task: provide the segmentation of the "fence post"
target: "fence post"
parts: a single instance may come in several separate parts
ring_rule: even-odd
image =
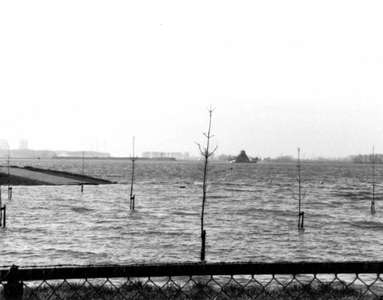
[[[19,281],[19,275],[18,266],[12,265],[10,269],[9,273],[7,277],[7,283],[3,284],[4,288],[4,299],[7,300],[22,300],[23,296],[23,283]]]

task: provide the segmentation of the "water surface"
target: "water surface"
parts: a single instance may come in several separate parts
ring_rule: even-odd
[[[136,162],[134,192],[136,196],[136,211],[129,211],[129,203],[131,162],[127,160],[85,160],[85,174],[119,182],[115,185],[86,186],[82,194],[79,186],[13,186],[13,199],[8,201],[4,186],[2,193],[3,204],[7,205],[7,228],[0,228],[0,266],[18,265],[121,264],[153,262],[199,262],[201,244],[200,233],[200,224],[202,196],[202,164],[194,162]],[[377,213],[371,216],[370,209],[372,189],[372,170],[370,165],[327,164],[302,164],[302,188],[305,195],[302,205],[305,215],[305,232],[298,231],[297,169],[295,164],[245,164],[211,163],[208,175],[209,187],[205,213],[205,228],[207,232],[206,258],[208,262],[231,261],[323,261],[380,260],[383,249],[383,206],[380,195],[382,167],[376,166]],[[11,164],[23,166],[27,165],[81,173],[82,160],[15,160]]]

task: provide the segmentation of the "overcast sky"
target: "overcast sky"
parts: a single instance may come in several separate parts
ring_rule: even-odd
[[[30,149],[98,150],[110,152],[116,156],[129,156],[132,152],[132,140],[135,135],[136,153],[140,154],[144,151],[177,151],[198,154],[196,142],[203,143],[208,124],[208,107],[214,107],[212,123],[213,144],[218,146],[218,154],[237,154],[243,149],[251,156],[296,155],[298,146],[306,157],[339,157],[360,153],[383,152],[383,3],[378,1],[162,1],[0,1],[0,139],[9,139],[12,148],[17,147],[19,139],[28,139]]]

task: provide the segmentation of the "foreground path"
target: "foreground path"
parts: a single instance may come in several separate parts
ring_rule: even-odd
[[[111,184],[116,182],[111,182],[106,180],[95,178],[87,176],[82,177],[82,175],[78,174],[56,171],[52,170],[48,170],[33,168],[27,168],[11,167],[9,171],[11,185],[81,185],[81,183],[88,184]],[[8,183],[8,169],[4,167],[0,170],[1,184],[4,185]]]

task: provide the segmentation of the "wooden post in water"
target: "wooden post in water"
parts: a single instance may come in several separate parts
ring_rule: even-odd
[[[0,183],[0,227],[6,227],[6,205],[3,206],[2,203],[2,187]]]
[[[8,164],[8,175],[7,173],[8,181],[8,198],[9,200],[12,199],[12,187],[10,185],[10,180],[11,182],[10,177],[10,151],[8,147],[8,160],[7,158]]]
[[[135,208],[135,196],[133,193],[134,180],[135,162],[137,159],[137,157],[135,157],[135,137],[133,137],[133,154],[130,158],[132,162],[132,173],[131,180],[130,197],[130,210],[134,210]]]
[[[6,205],[4,205],[1,209],[3,216],[3,225],[1,226],[6,227]]]
[[[2,189],[1,183],[0,186],[0,228],[2,225],[2,191],[1,187]]]
[[[301,174],[300,155],[300,148],[298,148],[298,162],[297,166],[298,174],[298,213],[298,230],[303,229],[304,223],[304,212],[302,211],[301,210],[302,192],[301,181]]]
[[[375,214],[376,213],[375,204],[375,157],[374,148],[373,146],[372,161],[372,195],[371,210],[371,214]]]
[[[201,224],[201,248],[200,259],[201,261],[205,261],[205,252],[206,234],[206,230],[204,230],[204,213],[206,200],[207,186],[207,179],[208,161],[209,157],[217,150],[217,146],[212,152],[209,152],[210,143],[210,139],[214,136],[211,135],[211,128],[212,112],[214,111],[210,106],[210,109],[208,109],[209,115],[209,120],[208,133],[203,135],[205,135],[206,139],[207,137],[206,148],[197,143],[197,144],[202,155],[204,159],[204,165],[203,184],[202,188],[203,194],[202,201]]]
[[[83,193],[84,187],[84,150],[82,153],[82,176],[81,189],[81,193]]]
[[[0,227],[6,227],[6,205],[2,206],[2,202],[1,189],[1,184],[0,186]]]

